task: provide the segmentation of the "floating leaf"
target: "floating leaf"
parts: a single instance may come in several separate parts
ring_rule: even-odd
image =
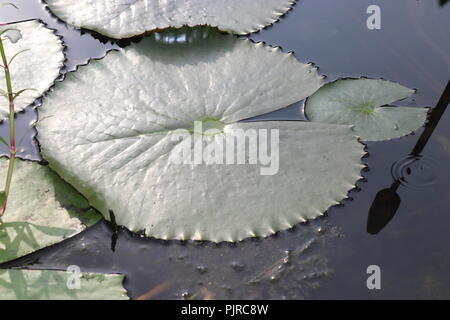
[[[38,21],[31,21],[11,24],[3,27],[17,29],[23,38],[15,44],[8,41],[4,42],[5,49],[7,56],[7,60],[13,60],[10,67],[13,90],[18,92],[24,89],[33,88],[36,90],[27,90],[15,99],[15,110],[20,111],[32,103],[51,87],[58,76],[64,62],[63,46],[61,41],[53,32]],[[5,118],[9,113],[8,99],[0,98],[0,118]],[[4,72],[0,69],[0,84],[4,87],[5,79]]]
[[[64,271],[36,270],[22,270],[13,269],[9,270],[0,270],[0,299],[3,300],[125,300],[129,299],[126,291],[122,286],[124,276],[116,274],[108,274],[80,273],[79,275]]]
[[[16,160],[11,193],[8,198],[8,207],[0,222],[0,263],[14,259],[59,242],[78,233],[98,221],[100,215],[91,210],[87,200],[69,185],[62,180],[46,166],[42,166],[35,162]],[[8,165],[8,159],[0,159],[0,171],[5,175]]]
[[[415,92],[396,83],[378,79],[363,79],[342,79],[326,85],[308,99],[305,108],[305,112],[310,121],[317,122],[353,125],[356,133],[364,141],[377,141],[393,139],[407,135],[421,127],[426,120],[428,109],[422,108],[385,106],[391,103],[408,97]]]
[[[68,75],[47,98],[40,112],[40,116],[52,116],[37,125],[43,154],[50,166],[89,199],[90,203],[108,218],[112,209],[117,223],[134,231],[145,230],[146,235],[164,239],[189,239],[219,241],[236,241],[253,236],[265,236],[321,215],[331,206],[340,202],[361,176],[363,149],[349,126],[293,122],[269,122],[235,123],[241,120],[282,108],[305,98],[317,90],[324,82],[313,66],[298,62],[292,54],[284,54],[278,49],[218,34],[190,45],[164,45],[148,38],[119,52],[111,52],[102,60],[92,61],[90,65]],[[220,133],[205,136],[205,148],[216,148],[225,134],[237,129],[279,129],[279,172],[273,175],[261,175],[262,166],[257,164],[227,165],[214,164],[178,165],[170,159],[179,153],[182,145],[172,137],[177,129],[188,129],[195,140],[198,130],[192,130],[194,120],[202,121],[204,127],[218,129]]]
[[[239,34],[246,34],[257,31],[274,23],[291,8],[296,0],[170,0],[166,1],[152,0],[118,0],[114,1],[106,0],[45,0],[52,12],[57,16],[68,23],[77,27],[93,30],[112,38],[127,38],[143,34],[149,31],[170,28],[179,28],[183,26],[195,26],[206,25],[217,27],[223,31]]]

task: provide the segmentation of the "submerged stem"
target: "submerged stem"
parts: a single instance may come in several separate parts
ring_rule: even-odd
[[[1,37],[0,40],[0,53],[3,65],[3,69],[5,73],[5,78],[7,90],[7,94],[9,103],[9,124],[10,138],[9,151],[10,155],[9,160],[8,170],[6,178],[5,188],[2,192],[3,201],[0,208],[0,217],[3,215],[6,209],[8,197],[10,190],[12,179],[14,167],[14,163],[16,155],[15,136],[14,113],[14,94],[12,89],[11,76],[9,68],[9,64],[7,60],[5,51]]]

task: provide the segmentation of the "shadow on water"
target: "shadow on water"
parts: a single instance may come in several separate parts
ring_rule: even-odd
[[[367,213],[377,192],[391,184],[391,164],[410,152],[417,139],[414,135],[382,143],[368,143],[369,157],[363,160],[371,170],[364,172],[365,180],[358,182],[358,188],[350,193],[343,205],[331,208],[326,216],[265,239],[251,239],[235,244],[215,244],[200,242],[161,241],[142,237],[102,221],[86,231],[64,242],[1,266],[7,268],[26,266],[35,269],[65,269],[70,265],[79,265],[82,271],[119,272],[126,275],[125,286],[133,298],[149,299],[172,298],[300,299],[305,298],[450,298],[450,258],[448,226],[450,222],[447,200],[450,196],[450,126],[450,115],[447,111],[427,139],[427,159],[440,159],[430,161],[430,169],[438,173],[426,188],[398,188],[389,210],[398,212],[403,218],[392,220],[376,238],[366,233]],[[297,6],[277,24],[251,36],[254,41],[263,41],[273,46],[282,46],[284,51],[294,51],[297,58],[304,62],[313,61],[330,81],[342,77],[382,77],[419,90],[412,99],[404,100],[401,104],[420,107],[434,105],[448,80],[450,71],[450,40],[448,36],[450,9],[446,1],[386,0],[300,0]],[[93,58],[101,58],[109,50],[121,47],[89,32],[74,30],[51,15],[38,0],[15,0],[21,11],[7,9],[0,11],[0,19],[6,21],[40,18],[63,37],[66,47],[66,71],[71,70]],[[285,109],[263,116],[259,120],[305,120],[300,102]],[[366,29],[367,6],[377,4],[382,8],[382,30]],[[382,290],[367,290],[367,266],[377,264],[382,269]],[[20,131],[25,133],[36,119],[36,111],[32,107],[17,116]],[[39,157],[31,132],[25,139],[23,155],[29,158]],[[0,129],[5,130],[5,122]]]
[[[378,192],[370,209],[367,226],[367,232],[371,234],[377,234],[389,223],[396,213],[400,205],[401,201],[400,197],[397,192],[397,190],[402,183],[407,181],[402,174],[400,174],[393,183],[390,188],[384,189]],[[443,115],[450,101],[450,81],[449,81],[436,107],[430,112],[428,121],[423,132],[414,148],[408,157],[397,162],[393,166],[393,167],[406,165],[406,173],[411,176],[412,172],[411,165],[422,160],[421,154],[432,135]]]

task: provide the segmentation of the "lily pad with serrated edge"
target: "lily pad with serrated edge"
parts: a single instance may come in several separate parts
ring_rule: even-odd
[[[63,68],[65,57],[63,52],[64,47],[59,37],[55,35],[53,30],[47,28],[44,24],[37,20],[27,21],[28,22],[13,23],[3,26],[0,29],[14,29],[20,32],[21,38],[15,43],[11,42],[9,38],[3,37],[3,41],[8,61],[14,58],[10,66],[11,78],[13,91],[16,93],[24,89],[34,89],[22,92],[15,100],[15,112],[21,111],[40,97],[52,86],[60,74],[60,70]],[[9,113],[9,103],[6,97],[0,96],[0,118],[6,118]],[[0,88],[5,92],[5,74],[1,68],[0,73]]]
[[[45,0],[50,10],[57,16],[68,23],[77,27],[92,30],[109,37],[117,39],[134,37],[150,31],[187,26],[191,27],[205,25],[216,27],[223,31],[238,34],[246,34],[257,31],[276,22],[280,17],[290,10],[296,0],[170,0],[162,2],[157,0],[120,0],[116,1],[104,0],[93,1],[89,0]]]
[[[112,274],[84,273],[76,274],[64,271],[46,270],[36,270],[0,269],[0,300],[128,300],[127,292],[122,286],[124,275]]]
[[[35,162],[25,161],[16,159],[15,167],[10,194],[6,211],[0,220],[0,263],[12,260],[57,243],[78,233],[97,222],[101,218],[94,210],[90,209],[88,201],[47,167]],[[2,175],[6,175],[8,164],[8,159],[0,159],[0,171]]]
[[[360,177],[363,148],[349,126],[296,122],[262,122],[242,123],[238,121],[282,108],[305,98],[322,86],[323,79],[312,65],[300,63],[292,54],[285,54],[280,49],[214,33],[192,44],[169,45],[147,38],[119,52],[111,52],[104,59],[94,61],[67,76],[46,99],[39,115],[47,120],[38,124],[39,139],[44,157],[57,172],[89,199],[90,203],[108,218],[112,209],[117,223],[133,231],[145,230],[145,235],[163,239],[186,239],[219,241],[237,241],[249,237],[269,235],[303,221],[321,216],[331,206],[339,203]],[[178,129],[191,129],[196,120],[220,129],[222,133],[205,137],[210,148],[220,140],[221,135],[233,129],[279,129],[280,159],[279,172],[271,176],[261,176],[261,165],[176,165],[169,158],[179,152],[180,145],[171,135]]]
[[[305,106],[305,113],[310,121],[324,123],[353,125],[355,132],[364,141],[379,141],[397,138],[407,135],[421,127],[426,121],[428,109],[411,107],[394,107],[388,105],[396,101],[404,99],[412,95],[415,91],[396,83],[380,79],[344,79],[333,82],[324,86],[308,99]]]

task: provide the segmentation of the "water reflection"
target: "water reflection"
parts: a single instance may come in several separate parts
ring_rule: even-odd
[[[371,234],[378,234],[392,219],[396,213],[401,203],[401,199],[397,192],[400,185],[405,184],[409,185],[410,180],[407,176],[413,175],[413,167],[418,163],[422,163],[419,168],[428,168],[427,161],[423,158],[421,154],[437,126],[445,111],[450,101],[450,81],[449,81],[437,105],[430,113],[428,122],[425,127],[425,129],[409,156],[393,164],[393,175],[395,180],[391,186],[378,192],[370,208],[367,226],[367,232]],[[424,178],[419,176],[419,180],[425,185],[429,185],[432,180],[428,175]]]
[[[166,30],[162,32],[155,32],[148,35],[157,41],[166,44],[191,44],[198,41],[207,39],[210,35],[211,31],[215,31],[215,28],[207,27],[200,27],[192,28],[182,27],[184,28]]]

